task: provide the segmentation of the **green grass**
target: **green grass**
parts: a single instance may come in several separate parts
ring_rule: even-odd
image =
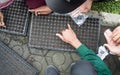
[[[116,14],[120,14],[120,0],[116,1],[108,2],[94,2],[92,6],[92,10],[98,11],[101,12],[106,12]]]

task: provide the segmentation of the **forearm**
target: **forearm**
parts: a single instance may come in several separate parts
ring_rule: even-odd
[[[82,43],[77,39],[76,39],[70,43],[73,47],[77,49],[78,47],[82,45]]]

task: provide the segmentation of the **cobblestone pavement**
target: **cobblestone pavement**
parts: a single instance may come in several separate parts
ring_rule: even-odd
[[[78,54],[73,52],[72,52],[56,51],[39,49],[33,48],[29,48],[27,44],[28,44],[28,36],[26,37],[19,36],[6,33],[0,32],[0,40],[4,42],[11,48],[14,50],[27,61],[32,65],[38,69],[40,73],[38,74],[41,75],[45,75],[45,70],[48,65],[52,64],[54,65],[60,70],[61,74],[62,75],[69,75],[70,67],[71,63],[75,62],[80,60],[80,58]],[[104,16],[100,13],[96,12],[98,13],[95,12],[96,14],[93,15],[100,16],[104,19],[108,21],[104,22],[102,22],[102,25],[106,25],[106,24],[110,25],[111,24],[112,25],[116,25],[120,24],[120,15],[118,19],[118,14],[116,17],[113,15],[111,15],[115,17],[114,21],[113,18],[110,17],[110,15],[105,13]],[[88,14],[93,14],[94,12],[92,12]],[[107,23],[111,23],[109,24]],[[109,18],[111,19],[108,19]]]
[[[52,51],[40,49],[33,48],[29,48],[27,44],[28,42],[28,38],[26,37],[19,36],[7,34],[8,33],[2,33],[1,31],[0,36],[0,40],[4,42],[11,48],[14,50],[21,56],[31,64],[38,69],[40,73],[39,75],[45,75],[44,73],[47,66],[51,64],[55,65],[61,72],[61,75],[69,75],[69,67],[71,64],[72,63],[76,61],[80,60],[80,58],[77,54],[72,52],[73,53],[61,51]]]

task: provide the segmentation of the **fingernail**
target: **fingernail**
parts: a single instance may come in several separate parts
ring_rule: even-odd
[[[56,33],[56,37],[58,34],[59,33]]]
[[[38,12],[38,14],[42,14],[40,13]]]
[[[111,32],[110,28],[109,30],[108,28],[107,31]]]
[[[106,46],[106,44],[102,45],[105,46]]]
[[[2,25],[2,27],[7,27],[4,25]]]

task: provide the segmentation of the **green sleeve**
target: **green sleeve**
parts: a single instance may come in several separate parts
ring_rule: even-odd
[[[89,49],[84,45],[82,44],[78,49],[77,47],[77,52],[78,52],[82,60],[87,60],[93,64],[93,65],[96,69],[98,73],[98,75],[112,75],[111,71],[110,71],[105,63],[93,52],[94,51]]]

